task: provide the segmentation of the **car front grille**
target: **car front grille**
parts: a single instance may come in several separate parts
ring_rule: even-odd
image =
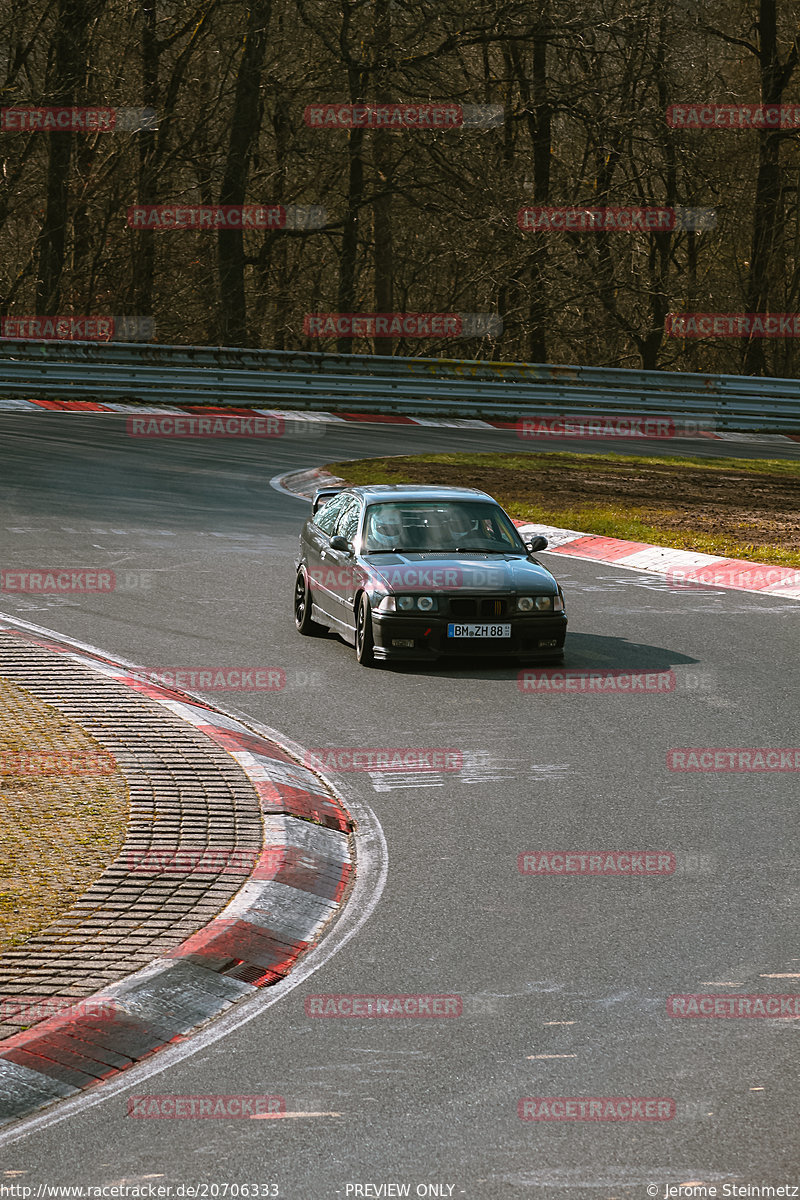
[[[508,597],[455,597],[449,599],[449,609],[450,615],[461,620],[471,620],[492,621],[509,615],[511,606]]]

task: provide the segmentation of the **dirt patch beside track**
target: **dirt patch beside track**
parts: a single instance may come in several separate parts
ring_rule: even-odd
[[[557,453],[485,454],[404,456],[328,464],[326,469],[355,483],[407,482],[478,487],[497,498],[515,517],[599,534],[742,558],[800,566],[800,463],[783,460],[675,460]]]
[[[124,839],[129,814],[126,781],[109,754],[77,724],[7,679],[0,679],[0,951],[15,947],[66,911],[116,856]]]

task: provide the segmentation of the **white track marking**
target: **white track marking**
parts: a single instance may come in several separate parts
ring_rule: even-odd
[[[291,491],[279,482],[287,475],[295,472],[281,471],[269,480],[269,485],[277,491],[307,505],[309,503],[308,498],[296,492]]]

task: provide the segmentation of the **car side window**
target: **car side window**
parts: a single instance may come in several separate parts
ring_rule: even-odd
[[[354,541],[360,518],[360,503],[355,497],[351,497],[349,501],[340,512],[335,529],[336,535],[345,538],[349,543]]]
[[[515,549],[519,548],[517,543],[512,534],[506,527],[497,512],[488,512],[484,505],[478,512],[476,533],[489,541],[504,542]]]
[[[319,509],[313,518],[313,524],[329,536],[331,536],[339,515],[348,500],[353,500],[343,492],[336,495]]]

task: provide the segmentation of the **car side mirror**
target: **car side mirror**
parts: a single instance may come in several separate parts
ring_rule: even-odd
[[[353,549],[352,544],[345,538],[341,536],[335,536],[331,538],[330,546],[333,550],[345,553],[352,553]]]
[[[532,538],[526,543],[528,548],[531,553],[535,553],[546,549],[548,542],[547,538],[541,535],[539,535]]]

